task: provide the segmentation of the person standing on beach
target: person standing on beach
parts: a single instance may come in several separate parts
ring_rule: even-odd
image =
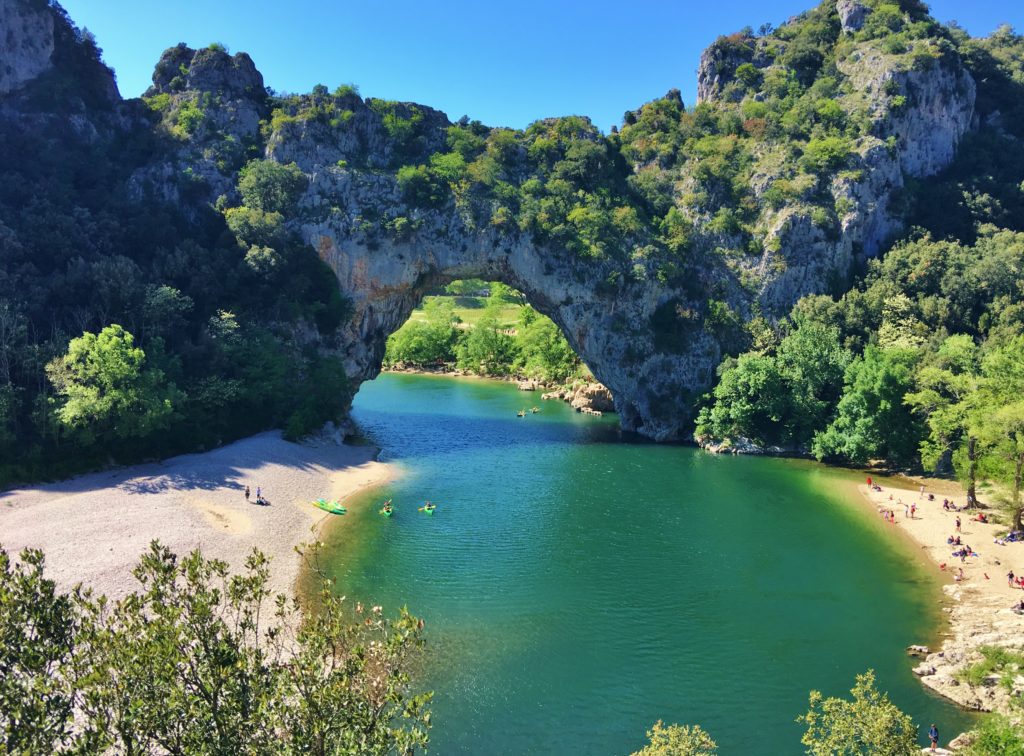
[[[956,530],[957,532],[961,532],[961,519],[958,514],[955,521],[956,526]]]
[[[249,486],[246,486],[244,492],[245,499],[248,503],[250,499],[250,490]]]
[[[920,487],[920,496],[923,497],[925,493],[925,487],[926,486],[922,485]]]
[[[912,519],[916,517],[916,503],[912,503],[910,507],[910,516]]]
[[[928,733],[928,736],[931,742],[931,750],[935,751],[938,745],[939,733],[935,724],[932,723]]]
[[[1007,574],[1009,588],[1015,588],[1015,576],[1012,570]]]

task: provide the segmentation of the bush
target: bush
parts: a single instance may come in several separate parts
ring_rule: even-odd
[[[61,596],[43,573],[44,561],[40,552],[22,552],[22,564],[12,568],[9,555],[0,548],[0,637],[13,641],[0,645],[0,668],[17,673],[0,677],[0,737],[12,753],[164,753],[250,753],[371,754],[410,753],[427,745],[430,694],[412,695],[410,670],[422,643],[422,623],[403,610],[394,621],[384,617],[379,607],[350,606],[324,581],[316,610],[300,614],[300,602],[270,595],[268,559],[254,549],[242,574],[231,575],[226,564],[194,552],[181,559],[155,541],[133,572],[140,590],[116,602],[81,591]]]
[[[840,137],[825,137],[817,139],[812,139],[804,148],[801,165],[807,172],[820,174],[840,169],[846,165],[852,150],[850,140]]]
[[[292,211],[299,197],[308,185],[308,180],[295,163],[283,165],[271,160],[252,160],[239,173],[238,188],[246,207],[269,213],[287,214]]]

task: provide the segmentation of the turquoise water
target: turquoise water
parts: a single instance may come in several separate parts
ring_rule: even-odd
[[[353,412],[365,435],[403,468],[401,478],[356,507],[329,537],[331,566],[345,594],[396,608],[404,604],[427,621],[429,651],[422,680],[435,691],[433,753],[513,754],[537,753],[620,754],[637,749],[653,721],[698,723],[714,735],[723,754],[802,754],[797,716],[805,711],[811,687],[832,695],[847,693],[857,673],[875,667],[882,688],[925,729],[934,720],[945,738],[968,723],[968,716],[927,693],[911,674],[905,646],[929,640],[938,626],[940,592],[918,559],[853,498],[851,474],[800,461],[711,456],[690,448],[621,442],[614,418],[589,418],[503,383],[388,374],[361,388]],[[390,520],[377,515],[377,501],[393,497],[397,512]],[[439,504],[432,518],[416,511],[427,498]],[[542,413],[517,419],[516,410],[537,403]]]

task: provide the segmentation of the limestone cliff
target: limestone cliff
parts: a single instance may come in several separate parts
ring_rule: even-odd
[[[27,3],[22,0],[0,0],[0,96],[13,91],[40,75],[51,67],[51,59],[54,49],[54,20],[45,3]]]
[[[677,92],[628,115],[622,133],[604,137],[584,118],[542,120],[523,132],[452,122],[442,113],[424,106],[363,98],[350,88],[286,97],[271,97],[249,56],[180,45],[163,54],[144,102],[120,105],[124,128],[147,126],[160,146],[131,173],[129,192],[195,208],[238,206],[238,171],[252,157],[298,166],[309,183],[287,214],[284,227],[318,252],[351,304],[352,315],[326,347],[343,353],[349,378],[356,384],[378,375],[387,337],[405,321],[428,288],[458,278],[498,279],[524,292],[531,304],[555,321],[600,382],[611,391],[623,428],[659,440],[687,437],[695,399],[710,386],[724,351],[732,350],[745,318],[783,316],[797,299],[847,279],[857,262],[880,253],[902,226],[894,201],[908,177],[929,177],[949,164],[974,115],[975,84],[940,32],[922,35],[900,50],[861,33],[871,4],[840,0],[814,10],[820,45],[810,57],[790,32],[722,38],[702,58],[698,85],[701,107],[685,112]],[[49,36],[46,20],[28,0],[0,0],[0,17],[19,20],[5,50],[0,86],[11,88],[45,71]],[[802,129],[800,93],[816,88],[828,108],[806,112],[814,128]],[[766,118],[764,103],[774,100],[796,103],[784,118]],[[452,127],[470,146],[452,147]]]

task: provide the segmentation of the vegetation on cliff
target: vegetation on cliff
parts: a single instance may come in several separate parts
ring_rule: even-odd
[[[169,203],[132,189],[136,169],[168,148],[151,112],[129,106],[132,127],[122,130],[113,112],[116,103],[100,97],[113,83],[94,42],[58,14],[59,39],[54,68],[0,108],[0,462],[0,483],[41,476],[67,474],[114,459],[124,462],[207,446],[269,427],[284,427],[298,436],[342,412],[349,398],[345,375],[336,357],[318,347],[330,341],[346,311],[330,270],[274,222],[281,201],[275,181],[261,161],[238,177],[243,206],[228,218],[189,201],[198,179],[187,171],[169,177],[182,202]],[[51,99],[54,87],[70,93],[64,98]],[[81,124],[81,132],[69,131],[68,121]]]
[[[1008,28],[980,40],[934,22],[920,2],[860,2],[857,22],[829,1],[776,28],[719,38],[702,59],[700,103],[687,108],[676,91],[625,114],[622,127],[604,136],[585,117],[546,118],[520,131],[449,119],[429,107],[364,97],[351,84],[298,96],[271,92],[247,55],[181,45],[164,52],[143,100],[120,102],[94,41],[56,12],[60,33],[52,70],[4,100],[0,132],[6,191],[0,192],[0,481],[210,445],[273,425],[299,435],[342,413],[350,398],[347,369],[363,380],[381,353],[350,343],[361,330],[329,267],[330,243],[313,250],[306,241],[344,242],[367,252],[433,240],[461,244],[470,231],[509,247],[524,239],[544,253],[546,268],[586,282],[596,303],[609,303],[599,328],[620,335],[621,354],[593,345],[644,390],[622,415],[633,426],[671,415],[664,437],[679,433],[722,356],[721,380],[699,420],[699,436],[744,437],[836,458],[884,457],[911,465],[939,417],[892,398],[924,390],[915,377],[944,336],[969,335],[984,353],[1013,337],[1015,277],[995,275],[995,259],[1015,263],[1011,231],[1019,231],[1024,164],[1018,158],[1022,42]],[[392,340],[394,359],[449,359],[487,373],[517,370],[556,379],[575,367],[565,340],[544,317],[522,323],[514,344],[490,321],[464,332],[440,310]],[[81,355],[119,341],[133,376],[105,375],[118,361],[83,370]],[[914,112],[921,107],[947,107],[950,133],[938,140],[914,131]],[[906,223],[917,225],[847,293],[854,268]],[[918,254],[949,267],[948,281],[900,273],[897,261]],[[964,136],[960,158],[936,179],[923,180],[946,161],[975,102],[974,84],[977,80],[977,129]],[[648,293],[658,298],[640,319],[612,303]],[[834,297],[809,296],[781,320],[798,294],[830,287]],[[78,97],[46,98],[58,82]]]
[[[972,489],[978,477],[998,481],[1009,491],[1014,519],[1019,527],[1020,486],[1015,450],[1021,441],[1015,418],[1024,412],[1020,399],[1024,328],[1020,300],[1024,287],[1024,235],[1020,208],[1024,170],[1017,147],[1024,132],[1014,114],[1024,94],[1024,40],[1005,26],[987,39],[970,39],[956,27],[948,31],[979,83],[979,101],[989,117],[965,142],[959,157],[948,170],[929,182],[911,182],[902,201],[915,226],[881,258],[870,262],[863,277],[841,296],[813,295],[799,300],[788,317],[773,325],[755,319],[746,326],[751,349],[721,364],[719,384],[707,398],[695,430],[699,439],[749,438],[759,444],[813,452],[817,457],[863,464],[872,459],[933,471],[954,470]],[[793,352],[813,340],[815,360],[794,361]]]

